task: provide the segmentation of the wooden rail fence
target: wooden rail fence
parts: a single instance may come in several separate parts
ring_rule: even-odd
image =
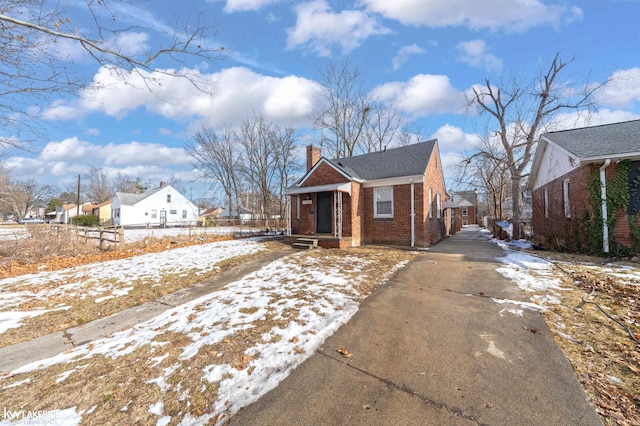
[[[51,225],[52,229],[56,234],[58,238],[62,238],[62,234],[71,232],[83,239],[86,244],[89,240],[98,240],[99,247],[103,248],[105,244],[111,244],[114,248],[124,243],[124,229],[121,227],[101,227],[95,228],[71,226],[67,225]]]

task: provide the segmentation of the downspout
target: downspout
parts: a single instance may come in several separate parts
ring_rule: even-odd
[[[606,180],[605,170],[610,164],[610,159],[606,159],[604,163],[599,170],[600,174],[601,194],[601,204],[603,224],[603,253],[609,253],[609,237],[608,220],[607,203]]]
[[[415,245],[415,199],[414,184],[412,179],[410,180],[411,196],[411,247],[413,248]]]

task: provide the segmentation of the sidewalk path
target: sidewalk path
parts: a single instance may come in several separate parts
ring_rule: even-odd
[[[391,281],[364,302],[356,315],[325,342],[324,347],[305,362],[275,389],[239,413],[230,423],[237,425],[334,425],[342,424],[401,425],[602,425],[600,419],[588,401],[568,362],[554,341],[541,315],[535,311],[524,309],[522,317],[508,312],[504,308],[520,308],[516,305],[497,303],[501,300],[529,301],[517,286],[497,273],[495,258],[503,255],[503,250],[491,242],[476,228],[466,228],[460,233],[430,249],[397,274]],[[345,348],[353,357],[346,358],[336,351]]]

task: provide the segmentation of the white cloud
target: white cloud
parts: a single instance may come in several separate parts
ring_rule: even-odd
[[[257,11],[266,6],[277,3],[283,0],[226,0],[226,3],[224,7],[224,11],[228,13],[244,11]]]
[[[621,122],[640,119],[640,114],[634,113],[629,111],[619,110],[600,109],[596,112],[590,114],[573,112],[557,114],[554,118],[549,131],[568,129],[592,126]]]
[[[185,150],[181,148],[174,148],[152,143],[133,142],[118,144],[96,145],[73,137],[60,141],[48,143],[37,158],[17,157],[10,157],[5,160],[4,164],[16,179],[27,180],[31,179],[48,184],[67,185],[75,181],[77,175],[86,175],[92,167],[103,168],[109,176],[114,176],[119,173],[132,178],[140,177],[144,180],[158,181],[170,178],[189,179],[193,180],[196,176],[189,157]],[[52,177],[56,178],[57,182],[52,182]]]
[[[454,0],[432,0],[428,1],[420,0],[361,0],[360,4],[365,5],[369,11],[379,13],[387,18],[397,20],[406,25],[435,27],[464,26],[475,30],[482,29],[517,31],[524,31],[535,26],[549,25],[556,27],[582,19],[582,11],[579,7],[562,4],[546,4],[539,0],[493,0],[488,2],[482,1]]]
[[[105,47],[112,49],[124,55],[133,56],[142,54],[148,51],[150,46],[148,45],[149,35],[141,32],[121,32],[123,33],[118,33],[116,37],[108,40]]]
[[[46,162],[72,162],[77,160],[89,165],[98,167],[105,166],[144,165],[171,166],[189,166],[190,162],[187,153],[181,148],[173,148],[158,144],[136,142],[136,141],[120,144],[94,145],[86,141],[81,140],[76,137],[72,137],[61,141],[47,143],[37,159]]]
[[[330,56],[334,45],[340,46],[344,55],[358,47],[368,38],[375,35],[383,35],[390,34],[391,30],[385,27],[376,20],[364,12],[356,10],[345,10],[335,14],[325,0],[315,0],[295,6],[297,19],[295,27],[287,29],[287,49],[293,49],[299,47],[309,48],[314,51],[320,56]]]
[[[195,77],[209,93],[198,90],[188,79],[171,77],[163,73],[132,73],[127,75],[127,80],[105,68],[100,69],[94,77],[92,86],[80,93],[80,99],[72,103],[54,102],[44,114],[48,119],[74,119],[92,112],[101,112],[112,117],[121,118],[140,107],[171,120],[183,122],[193,120],[215,126],[238,124],[255,112],[261,112],[268,119],[280,124],[294,124],[307,123],[312,107],[313,95],[317,88],[317,82],[296,76],[275,77],[260,75],[244,67],[227,68],[215,74],[201,74],[194,71]],[[151,86],[152,91],[147,89],[146,84]]]
[[[91,129],[87,129],[86,134],[90,136],[99,136],[100,134],[100,130],[96,128],[89,128]]]
[[[402,47],[398,52],[396,56],[392,59],[393,70],[398,70],[409,58],[409,56],[414,55],[425,54],[426,50],[414,44]]]
[[[640,69],[638,67],[625,70],[618,70],[612,73],[609,78],[610,82],[605,86],[599,89],[596,93],[597,100],[602,104],[615,107],[625,107],[629,106],[634,102],[640,102]]]
[[[459,91],[452,86],[448,77],[444,75],[418,74],[406,82],[390,82],[377,87],[372,91],[372,95],[381,100],[390,104],[415,117],[438,113],[463,113],[466,107],[465,94]]]
[[[482,68],[486,69],[488,71],[496,71],[498,72],[502,70],[502,60],[487,52],[487,48],[486,43],[482,40],[478,39],[459,43],[456,48],[462,52],[458,59],[463,62],[468,64],[473,67]]]
[[[441,152],[446,152],[450,153],[454,152],[459,153],[463,152],[481,144],[481,138],[476,134],[465,133],[461,128],[447,124],[445,124],[432,134],[429,139],[437,138]]]

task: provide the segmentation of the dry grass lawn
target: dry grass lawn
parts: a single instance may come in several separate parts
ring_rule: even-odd
[[[599,258],[546,252],[544,257],[555,262],[564,287],[570,289],[556,294],[560,299],[561,304],[549,304],[543,314],[558,344],[566,355],[596,410],[607,425],[640,425],[640,345],[631,338],[626,330],[609,318],[597,307],[596,303],[612,317],[628,327],[635,339],[640,340],[640,282],[623,284],[620,279],[601,273],[599,268],[592,268],[589,264],[603,266],[604,260]]]

